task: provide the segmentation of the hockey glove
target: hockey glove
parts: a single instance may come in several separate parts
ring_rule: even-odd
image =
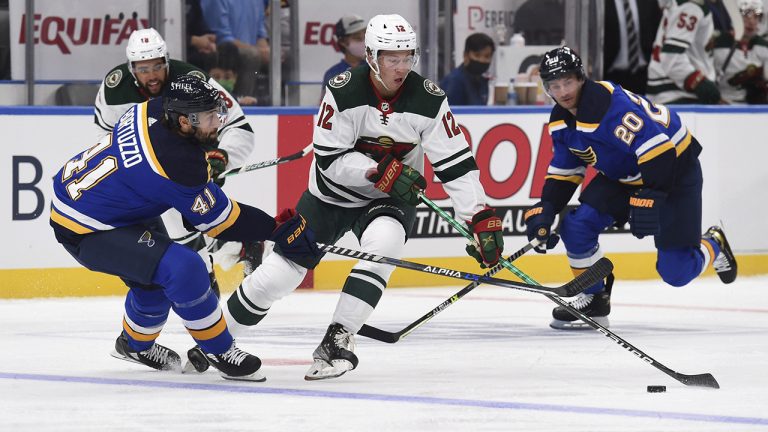
[[[639,189],[631,196],[629,201],[630,209],[629,221],[631,233],[636,237],[641,239],[645,236],[654,236],[660,233],[660,208],[667,196],[666,192],[650,189]]]
[[[284,257],[298,263],[304,258],[316,259],[321,256],[321,252],[318,248],[315,239],[314,233],[308,225],[305,218],[293,209],[283,209],[281,213],[275,218],[277,225],[269,239],[274,242],[276,247]]]
[[[534,249],[538,253],[545,254],[547,250],[555,247],[559,240],[558,236],[552,236],[551,229],[555,218],[555,214],[551,204],[547,202],[542,201],[527,210],[524,215],[524,219],[526,224],[526,232],[528,240],[538,239],[542,243]]]
[[[708,79],[699,71],[695,71],[685,78],[684,86],[685,90],[691,92],[695,93],[701,104],[718,104],[721,99],[721,94],[716,84]]]
[[[376,169],[368,172],[366,176],[369,181],[373,182],[376,188],[410,205],[415,206],[419,204],[419,193],[423,191],[427,185],[426,180],[418,171],[394,158],[391,154],[387,154],[379,163]]]
[[[475,214],[468,226],[472,232],[479,249],[473,244],[467,245],[466,249],[467,253],[478,261],[482,268],[491,267],[497,264],[503,252],[504,246],[502,231],[502,224],[500,218],[496,216],[495,209],[487,207]]]
[[[228,153],[222,149],[214,149],[206,152],[206,158],[210,167],[210,174],[213,181],[215,183],[219,186],[223,186],[225,182],[225,178],[217,179],[218,175],[225,171],[228,163]]]

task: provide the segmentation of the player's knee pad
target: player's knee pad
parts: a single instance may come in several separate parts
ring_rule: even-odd
[[[567,251],[576,254],[583,254],[588,252],[594,248],[597,244],[599,234],[607,227],[613,223],[613,218],[609,215],[600,213],[590,205],[586,204],[582,204],[575,209],[568,212],[564,217],[560,226],[560,235]]]
[[[404,247],[406,239],[406,235],[405,230],[402,224],[394,218],[387,216],[380,216],[371,221],[361,235],[360,240],[361,248],[363,251],[379,255],[397,258],[401,257]],[[386,281],[394,270],[394,266],[366,261],[361,260],[353,267],[356,269],[374,272]]]
[[[658,250],[656,268],[663,281],[672,286],[677,287],[681,287],[686,285],[700,274],[702,270],[704,261],[698,249],[693,247],[685,247],[687,248],[661,249]]]
[[[152,282],[163,287],[163,292],[173,303],[185,303],[202,297],[210,291],[210,281],[207,269],[201,256],[196,252],[184,246],[174,243],[168,248],[158,265]]]
[[[290,261],[275,252],[268,255],[254,272],[243,280],[242,285],[243,292],[250,302],[261,308],[269,308],[277,300],[291,293],[302,282],[308,270]]]

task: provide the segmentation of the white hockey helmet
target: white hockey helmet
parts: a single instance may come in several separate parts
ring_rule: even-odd
[[[167,66],[169,60],[166,43],[160,34],[153,28],[146,28],[133,31],[129,38],[126,48],[126,55],[128,62],[128,68],[133,74],[133,62],[149,60],[163,57]]]
[[[746,15],[749,11],[753,12],[757,15],[763,15],[763,4],[762,0],[739,0],[738,4],[738,8],[741,15]]]
[[[404,50],[413,50],[413,59],[412,68],[417,65],[420,54],[420,50],[418,45],[417,36],[412,27],[402,16],[395,14],[390,15],[378,15],[373,17],[369,22],[366,30],[365,43],[367,53],[366,60],[378,79],[380,71],[377,61],[379,51],[386,50],[391,50],[395,51]]]

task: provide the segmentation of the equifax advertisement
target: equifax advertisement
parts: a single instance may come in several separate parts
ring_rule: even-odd
[[[79,266],[55,241],[48,221],[51,198],[51,178],[65,162],[95,143],[95,131],[91,112],[82,108],[74,114],[59,114],[50,108],[40,107],[40,114],[35,115],[35,109],[0,107],[0,130],[5,131],[0,158],[7,179],[0,183],[0,218],[6,243],[14,246],[3,249],[0,269],[75,267]],[[703,210],[703,228],[724,221],[731,245],[739,253],[768,253],[768,236],[763,219],[768,210],[765,200],[755,199],[763,196],[768,174],[763,165],[768,158],[768,149],[757,137],[768,135],[768,109],[762,108],[744,111],[720,108],[710,111],[682,112],[682,117],[704,148],[700,157],[704,173]],[[525,242],[523,210],[538,201],[551,153],[551,142],[546,127],[549,114],[545,107],[528,109],[453,109],[463,134],[472,148],[490,204],[498,209],[509,250],[515,250]],[[302,159],[228,178],[223,190],[236,200],[259,207],[272,214],[282,207],[293,207],[307,186],[308,170],[313,157],[311,153]],[[258,137],[248,163],[260,162],[299,151],[311,142],[316,117],[311,111],[303,108],[276,114],[246,108],[247,117]],[[452,227],[422,204],[406,250],[407,257],[458,257],[464,254],[464,240]],[[604,248],[613,252],[653,252],[652,238],[639,240],[619,228],[600,237]],[[427,197],[452,214],[451,201],[426,163]],[[354,238],[345,237],[339,245],[358,248]],[[561,246],[554,253],[564,254]],[[579,204],[575,196],[571,204]]]
[[[35,78],[39,80],[102,80],[105,73],[119,63],[126,61],[125,48],[131,33],[135,30],[149,27],[149,1],[139,0],[104,1],[100,0],[78,0],[73,8],[73,2],[56,0],[35,0],[32,24],[32,34],[34,45]],[[12,79],[21,80],[25,79],[26,37],[26,14],[24,1],[10,1],[9,8],[11,52],[12,59],[11,70]],[[181,35],[181,7],[179,0],[165,1],[165,35]],[[166,40],[171,57],[181,58],[181,39],[169,36]]]

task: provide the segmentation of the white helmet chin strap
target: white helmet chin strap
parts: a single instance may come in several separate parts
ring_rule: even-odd
[[[380,82],[383,87],[388,91],[391,91],[381,78],[380,73],[380,69],[378,64],[376,60],[375,59],[372,63],[370,60],[371,57],[372,59],[372,55],[366,55],[366,61],[370,68],[374,73],[374,76],[376,80]]]

